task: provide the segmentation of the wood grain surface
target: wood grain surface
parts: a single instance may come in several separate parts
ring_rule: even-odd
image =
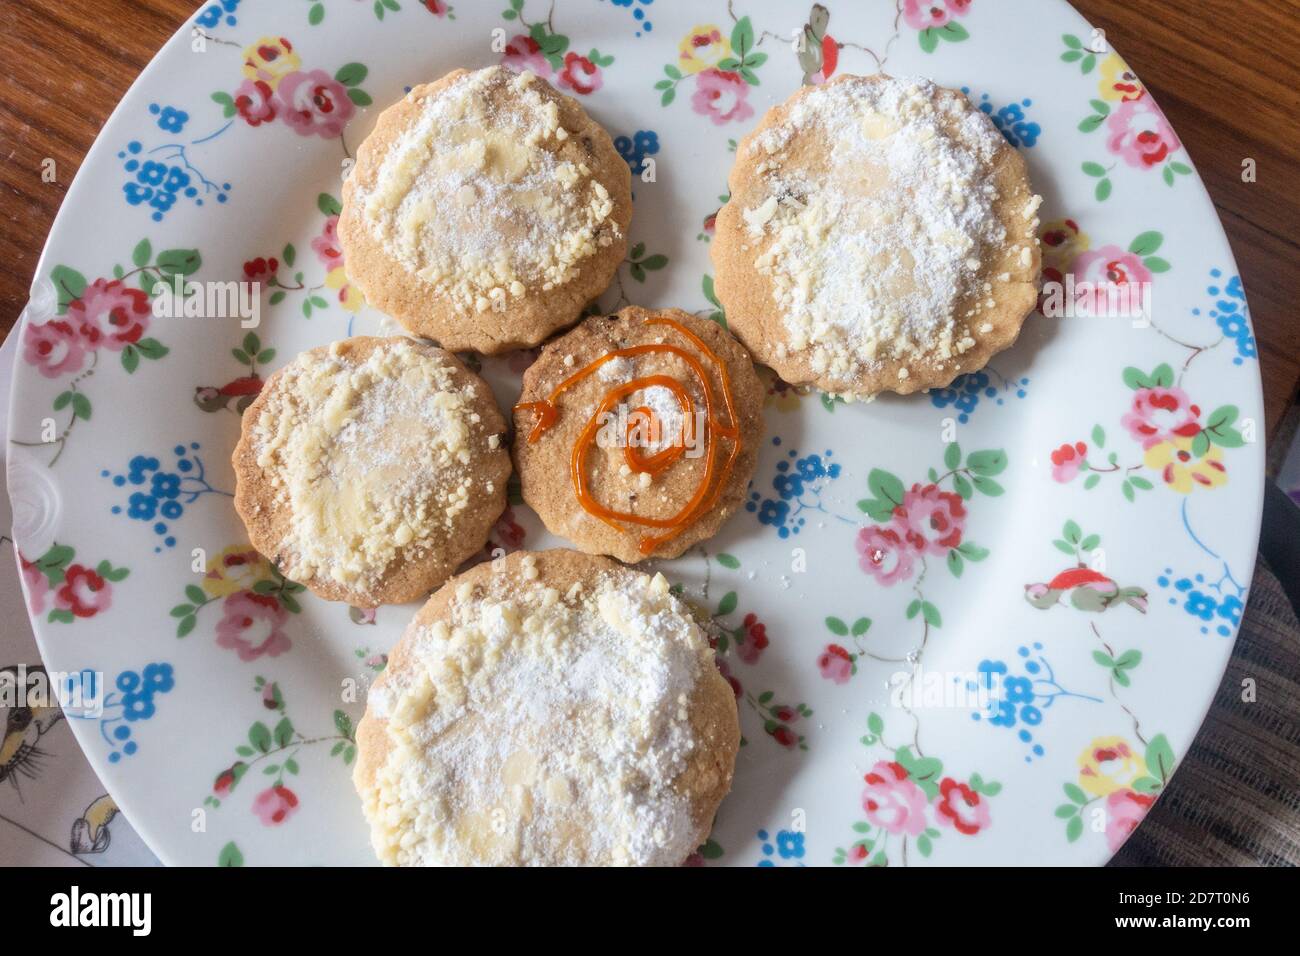
[[[1295,188],[1300,149],[1296,118],[1300,108],[1300,72],[1291,45],[1298,10],[1294,0],[1076,0],[1075,6],[1105,33],[1154,93],[1197,165],[1224,222],[1247,290],[1260,349],[1268,433],[1272,434],[1300,381],[1300,275],[1296,228],[1300,221],[1300,197]],[[40,250],[73,175],[113,107],[150,58],[197,6],[186,0],[0,0],[0,34],[7,38],[7,90],[0,102],[0,187],[3,191],[5,228],[0,239],[0,255],[8,265],[0,275],[0,333],[7,333],[26,301]],[[56,161],[57,183],[42,183],[41,162],[48,157]],[[1242,160],[1256,160],[1257,182],[1242,182]]]

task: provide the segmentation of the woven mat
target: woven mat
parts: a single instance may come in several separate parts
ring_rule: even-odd
[[[1260,557],[1236,647],[1210,713],[1163,796],[1111,864],[1115,866],[1248,865],[1300,866],[1300,624],[1278,581]],[[1243,701],[1243,680],[1255,681],[1255,701]]]

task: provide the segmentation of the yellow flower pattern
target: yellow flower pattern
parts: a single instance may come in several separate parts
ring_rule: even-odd
[[[293,51],[292,44],[284,38],[263,37],[253,44],[244,49],[243,75],[251,80],[265,82],[274,90],[284,76],[299,70],[301,66],[301,60],[298,54]]]
[[[730,42],[718,26],[710,24],[696,26],[685,36],[679,45],[678,66],[685,75],[694,74],[713,67],[732,54]]]
[[[1109,736],[1094,739],[1079,757],[1079,786],[1088,793],[1097,797],[1105,797],[1116,791],[1129,789],[1134,781],[1146,776],[1148,771],[1144,758],[1134,750],[1128,742],[1119,736]]]
[[[1146,91],[1142,83],[1118,54],[1112,52],[1102,60],[1099,66],[1100,77],[1099,92],[1101,99],[1110,102],[1122,102],[1140,99]]]
[[[1194,438],[1178,437],[1152,446],[1145,452],[1144,463],[1147,467],[1159,472],[1165,483],[1173,490],[1183,494],[1188,494],[1198,487],[1210,489],[1223,485],[1228,481],[1221,447],[1210,444],[1203,455],[1198,456],[1193,449]]]
[[[239,544],[227,547],[208,562],[202,584],[203,590],[213,598],[225,597],[238,592],[251,589],[256,582],[271,577],[271,568],[269,562],[247,544]]]
[[[357,313],[365,304],[365,300],[360,290],[351,283],[344,266],[338,266],[330,271],[325,278],[325,287],[338,292],[338,296],[341,307],[348,312]]]

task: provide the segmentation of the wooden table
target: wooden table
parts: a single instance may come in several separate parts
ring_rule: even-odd
[[[1155,94],[1196,163],[1223,219],[1247,289],[1260,349],[1268,432],[1271,436],[1300,382],[1300,323],[1295,315],[1300,296],[1300,250],[1293,232],[1300,220],[1295,172],[1300,166],[1300,145],[1295,118],[1300,108],[1300,74],[1293,51],[1295,7],[1261,0],[1076,0],[1075,4],[1123,54]],[[0,332],[6,334],[26,301],[37,259],[68,184],[112,108],[155,52],[197,6],[186,0],[5,0],[0,10],[0,34],[6,38],[8,93],[0,103],[0,185],[4,192],[5,230],[0,239],[0,256],[8,265],[0,275]],[[1241,169],[1243,158],[1256,160],[1257,182],[1242,182]],[[43,183],[40,168],[47,157],[56,162],[57,182]]]

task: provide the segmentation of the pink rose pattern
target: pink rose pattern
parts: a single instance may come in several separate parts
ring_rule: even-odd
[[[548,80],[552,77],[552,70],[537,41],[528,35],[517,35],[506,46],[501,64],[518,73],[529,72]]]
[[[1180,149],[1182,144],[1153,98],[1148,95],[1135,100],[1121,102],[1106,119],[1107,148],[1129,165],[1141,169],[1147,169],[1161,164],[1174,152]]]
[[[89,351],[101,346],[111,351],[119,351],[129,344],[139,342],[153,317],[149,296],[142,290],[128,287],[120,280],[96,279],[80,297],[68,304],[67,320],[78,329]]]
[[[1131,410],[1121,418],[1121,423],[1144,449],[1178,438],[1193,439],[1202,429],[1200,407],[1192,402],[1186,392],[1176,387],[1138,388],[1134,393]]]
[[[860,799],[865,819],[853,824],[854,840],[847,847],[836,848],[832,862],[839,864],[889,865],[894,862],[906,863],[910,852],[927,858],[946,831],[958,837],[973,837],[987,830],[993,822],[989,801],[1001,791],[1001,784],[983,779],[978,773],[962,780],[945,773],[942,760],[921,752],[917,739],[900,747],[885,743],[885,722],[878,713],[870,713],[867,720],[867,734],[860,739],[868,750],[884,751],[890,758],[877,760],[863,778],[864,785]]]
[[[56,543],[34,561],[16,551],[29,610],[32,616],[46,614],[48,622],[72,624],[78,620],[95,617],[109,610],[113,606],[114,584],[129,576],[129,569],[116,567],[106,560],[92,566],[76,562],[74,548]]]
[[[1006,467],[1005,455],[999,451],[979,451],[970,455],[963,466],[959,446],[950,443],[945,454],[946,474],[931,471],[932,482],[914,483],[907,489],[897,477],[877,469],[872,471],[868,481],[877,498],[860,501],[859,507],[878,523],[861,528],[854,539],[861,569],[886,587],[910,579],[927,556],[946,557],[953,574],[960,574],[965,561],[980,561],[988,553],[966,539],[967,500],[979,492],[996,496],[1003,491],[992,478]],[[951,492],[940,486],[951,481]]]
[[[1121,289],[1131,284],[1145,284],[1151,281],[1152,273],[1141,256],[1114,245],[1108,245],[1081,253],[1074,260],[1069,271],[1074,275],[1076,284],[1075,299],[1079,315],[1103,316],[1107,314],[1110,289]]]
[[[590,95],[602,88],[604,81],[603,68],[613,63],[613,57],[600,54],[598,50],[592,49],[584,55],[571,48],[575,43],[570,37],[553,31],[549,16],[546,22],[529,23],[524,19],[525,11],[517,8],[506,16],[527,28],[528,32],[513,36],[504,49],[501,61],[502,65],[518,73],[528,72],[547,80],[563,91],[580,96]]]
[[[1178,177],[1192,174],[1191,166],[1174,158],[1183,145],[1162,110],[1145,88],[1114,53],[1100,54],[1088,47],[1083,38],[1065,35],[1067,49],[1060,59],[1079,65],[1084,74],[1091,73],[1100,56],[1106,56],[1104,63],[1116,64],[1115,73],[1101,83],[1101,99],[1090,100],[1094,112],[1083,119],[1079,128],[1087,133],[1102,129],[1107,151],[1129,167],[1140,170],[1161,169],[1164,183],[1173,187]],[[1082,169],[1085,174],[1096,179],[1095,195],[1100,202],[1110,197],[1114,186],[1108,174],[1110,170],[1095,162],[1083,162]]]
[[[698,73],[696,81],[696,90],[692,96],[692,107],[695,112],[708,118],[716,125],[747,120],[754,115],[754,108],[748,101],[748,85],[739,73],[721,71],[715,68],[710,68]]]
[[[829,644],[818,658],[818,669],[824,678],[836,684],[844,684],[848,682],[855,672],[855,656],[842,646],[837,644]]]
[[[78,327],[65,320],[56,319],[43,323],[28,323],[23,330],[23,360],[33,366],[45,377],[56,378],[82,371],[86,358],[91,351]]]
[[[913,572],[913,560],[911,552],[904,543],[898,529],[893,527],[870,526],[859,531],[856,544],[860,557],[859,563],[862,570],[876,578],[881,584],[888,585],[910,578]]]
[[[253,812],[265,826],[277,826],[285,822],[296,810],[299,804],[298,796],[289,788],[281,784],[267,788],[256,796],[252,806]]]
[[[322,69],[292,69],[298,62],[292,43],[282,37],[276,45],[264,45],[256,49],[256,62],[248,61],[245,65],[254,69],[255,75],[245,77],[233,94],[218,91],[213,98],[223,103],[227,117],[237,117],[250,127],[258,127],[280,121],[300,135],[331,139],[340,138],[359,106],[371,105],[372,99],[360,86],[368,74],[368,69],[361,63],[349,63],[332,75]],[[277,63],[287,64],[277,69]]]
[[[239,116],[249,125],[255,127],[274,120],[278,112],[279,107],[272,88],[263,80],[246,79],[236,91],[234,95],[234,105]]]
[[[923,832],[927,825],[925,813],[927,802],[924,792],[911,780],[906,770],[899,763],[880,761],[863,777],[866,784],[862,797],[862,803],[868,821],[888,833],[915,836]]]
[[[352,717],[342,709],[334,710],[329,731],[316,727],[310,734],[302,733],[289,714],[284,694],[278,683],[258,676],[252,685],[266,713],[264,719],[254,721],[233,748],[238,759],[217,771],[203,805],[216,811],[236,795],[245,779],[258,780],[263,787],[250,801],[248,809],[265,827],[277,827],[289,823],[301,806],[301,797],[289,782],[300,773],[300,762],[310,754],[319,754],[327,759],[337,759],[349,767],[356,758],[355,730]],[[239,865],[242,855],[228,843],[219,856],[221,865]]]
[[[344,264],[344,255],[337,234],[339,216],[335,214],[328,217],[323,225],[321,233],[312,239],[311,248],[325,268],[329,271]]]
[[[115,353],[140,342],[153,318],[151,300],[143,290],[130,287],[120,280],[100,278],[89,284],[79,297],[68,302],[65,316],[42,323],[28,323],[23,330],[23,359],[49,379],[83,371],[87,358],[101,348]]]
[[[248,591],[240,591],[225,598],[222,607],[223,616],[217,627],[217,644],[221,647],[235,650],[241,660],[252,661],[264,655],[274,657],[288,651],[292,645],[284,629],[288,614],[276,598]]]
[[[1106,821],[1105,836],[1109,850],[1113,853],[1118,851],[1126,839],[1136,828],[1155,801],[1154,795],[1142,794],[1123,788],[1112,793],[1106,798]]]
[[[44,613],[50,588],[48,580],[45,573],[33,563],[19,555],[22,579],[27,593],[29,610],[32,615],[38,615]]]
[[[280,104],[284,121],[299,134],[305,136],[315,135],[325,139],[331,139],[340,136],[356,110],[346,87],[323,70],[316,69],[308,72],[296,72],[283,77],[275,91]]]

